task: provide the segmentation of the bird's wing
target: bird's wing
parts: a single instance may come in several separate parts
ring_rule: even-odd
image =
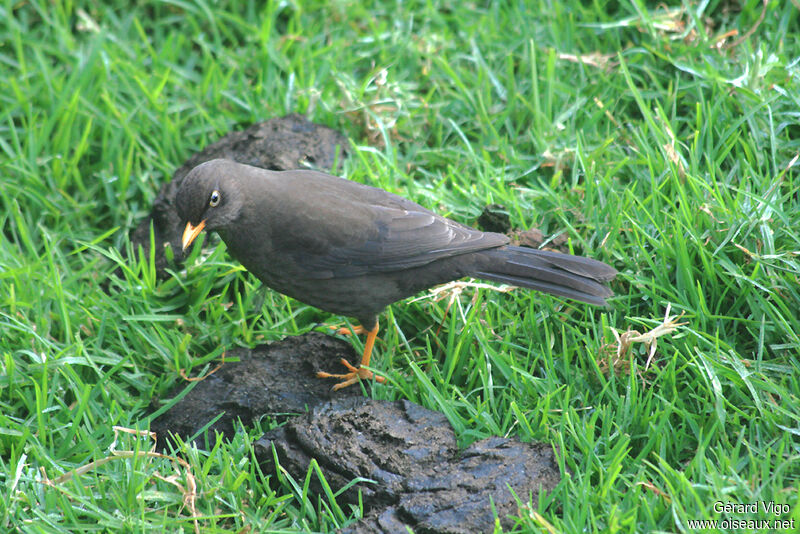
[[[396,271],[418,267],[443,258],[499,246],[507,243],[507,238],[499,234],[489,234],[472,229],[426,211],[413,211],[373,206],[372,209],[380,216],[364,239],[358,237],[345,244],[325,246],[323,252],[303,248],[293,254],[298,264],[312,269],[315,277],[323,278],[334,277],[349,277],[378,272]]]
[[[349,277],[414,268],[443,258],[500,246],[509,242],[508,238],[501,234],[479,231],[438,215],[404,198],[379,189],[335,178],[333,182],[326,178],[311,184],[303,198],[293,197],[293,206],[284,205],[283,213],[287,214],[273,232],[273,241],[281,250],[289,253],[308,278],[328,278]]]

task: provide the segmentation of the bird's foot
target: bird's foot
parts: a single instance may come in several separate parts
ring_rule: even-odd
[[[365,380],[374,379],[381,383],[385,382],[385,378],[375,374],[371,371],[362,367],[356,368],[345,359],[343,358],[341,362],[350,372],[342,374],[333,374],[321,371],[317,373],[317,377],[322,378],[340,378],[344,380],[333,386],[333,390],[338,390],[351,385],[361,380]]]
[[[361,325],[351,327],[334,325],[331,325],[327,327],[336,334],[345,336],[365,334],[369,332]]]

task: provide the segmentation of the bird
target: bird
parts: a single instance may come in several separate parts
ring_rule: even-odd
[[[395,193],[310,169],[272,171],[224,159],[213,159],[194,167],[185,177],[176,194],[176,208],[183,226],[182,245],[184,252],[203,230],[218,233],[230,254],[269,288],[329,313],[356,318],[367,336],[359,368],[342,359],[348,372],[335,374],[319,371],[318,377],[341,379],[334,390],[368,379],[385,380],[367,369],[379,327],[378,316],[389,305],[426,289],[467,276],[531,289],[603,307],[614,293],[603,283],[613,280],[618,271],[601,261],[580,256],[513,245],[505,234],[481,231],[441,216]]]

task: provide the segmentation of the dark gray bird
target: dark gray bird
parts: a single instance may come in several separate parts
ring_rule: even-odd
[[[479,231],[438,215],[402,197],[383,190],[311,170],[270,171],[219,158],[196,166],[185,178],[177,194],[177,210],[182,221],[186,221],[183,242],[184,251],[204,229],[218,232],[232,256],[266,285],[279,292],[326,311],[356,318],[368,334],[360,369],[347,365],[350,372],[334,375],[320,372],[320,376],[342,378],[336,389],[373,376],[367,369],[378,328],[378,315],[388,305],[436,285],[469,276],[532,289],[596,305],[604,305],[613,292],[600,283],[614,279],[617,270],[595,259],[508,245],[510,239],[503,234]]]

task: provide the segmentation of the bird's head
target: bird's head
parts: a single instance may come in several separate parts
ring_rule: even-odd
[[[228,160],[216,159],[201,164],[192,169],[185,177],[176,195],[176,208],[181,221],[186,223],[182,238],[182,247],[184,251],[204,229],[211,231],[224,230],[238,218],[242,205],[241,191],[237,185],[236,168],[238,164]]]

